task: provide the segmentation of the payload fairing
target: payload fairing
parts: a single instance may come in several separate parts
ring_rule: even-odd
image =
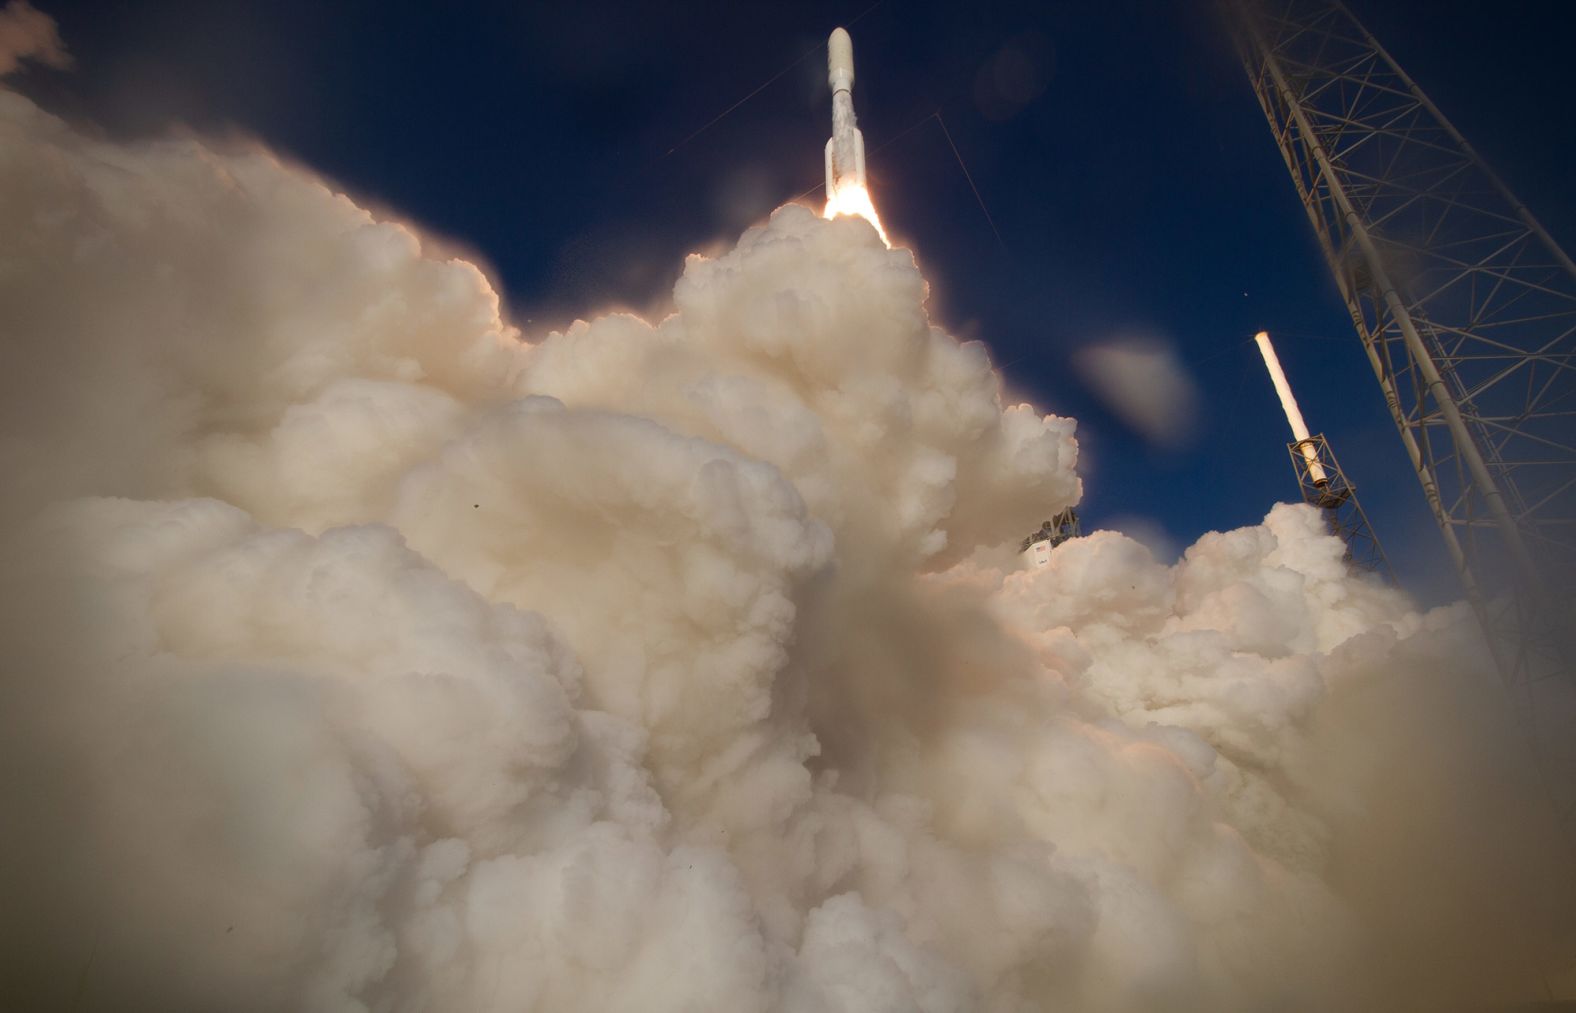
[[[852,100],[854,77],[853,51],[851,39],[847,31],[839,26],[831,33],[828,44],[828,81],[833,93],[832,102],[833,131],[825,149],[826,194],[830,200],[842,190],[855,186],[865,188],[865,158],[863,137],[857,126]]]

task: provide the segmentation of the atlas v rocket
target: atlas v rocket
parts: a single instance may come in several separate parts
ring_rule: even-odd
[[[838,27],[830,35],[828,45],[828,79],[832,92],[832,135],[825,148],[826,194],[829,200],[845,187],[866,187],[864,139],[857,126],[852,100],[854,77],[853,49],[850,36],[845,29]]]

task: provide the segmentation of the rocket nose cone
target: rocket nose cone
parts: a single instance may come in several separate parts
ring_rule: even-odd
[[[851,88],[854,76],[852,43],[849,34],[844,28],[838,27],[831,33],[828,43],[828,60],[829,80],[836,91],[839,87]]]

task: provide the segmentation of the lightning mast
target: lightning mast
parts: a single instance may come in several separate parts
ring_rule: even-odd
[[[1225,0],[1245,68],[1346,305],[1413,467],[1495,657],[1514,710],[1527,731],[1544,783],[1568,832],[1576,829],[1576,556],[1576,265],[1434,105],[1339,0]]]
[[[1267,333],[1260,331],[1255,338],[1295,438],[1288,449],[1304,502],[1319,510],[1330,533],[1345,544],[1345,558],[1348,563],[1394,580],[1388,561],[1356,496],[1356,488],[1348,480],[1323,434],[1311,435]]]

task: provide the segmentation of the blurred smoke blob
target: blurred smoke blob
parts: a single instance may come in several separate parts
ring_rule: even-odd
[[[1071,358],[1076,372],[1114,415],[1154,446],[1172,451],[1191,443],[1196,430],[1201,400],[1197,385],[1169,341],[1151,337],[1130,337],[1081,348]]]

